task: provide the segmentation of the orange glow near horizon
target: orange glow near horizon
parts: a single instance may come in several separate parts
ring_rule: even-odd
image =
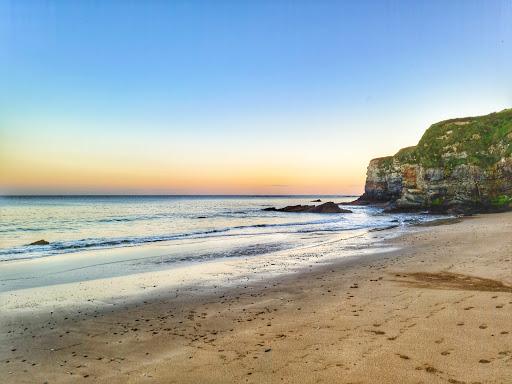
[[[325,168],[320,172],[310,169],[288,169],[276,167],[259,169],[248,166],[234,166],[229,169],[204,166],[198,166],[186,168],[170,167],[161,168],[145,167],[141,164],[137,167],[116,168],[105,164],[99,168],[90,163],[88,167],[79,167],[64,163],[56,166],[45,163],[33,164],[28,162],[11,167],[3,165],[0,170],[1,179],[10,188],[2,193],[26,193],[30,194],[47,193],[99,193],[184,194],[360,194],[364,181],[364,174],[341,175],[332,179],[337,167]]]
[[[288,140],[287,145],[279,144],[285,140],[279,139],[273,147],[260,137],[231,136],[229,141],[218,135],[198,141],[194,135],[161,133],[156,139],[134,129],[128,134],[118,135],[111,131],[95,132],[80,126],[38,123],[44,128],[35,132],[21,125],[3,135],[0,156],[0,193],[5,194],[225,194],[358,194],[362,192],[368,154],[362,151],[352,152],[341,148],[337,141],[329,141],[322,138],[297,137]]]

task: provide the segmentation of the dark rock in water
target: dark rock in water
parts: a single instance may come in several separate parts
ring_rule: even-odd
[[[284,212],[307,212],[316,207],[313,205],[295,205],[293,206],[287,206],[283,208],[277,209],[277,211]]]
[[[341,202],[337,204],[340,205],[351,205],[355,206],[368,205],[372,203],[373,202],[371,202],[365,198],[363,198],[364,195],[355,200],[348,202]]]
[[[351,210],[341,209],[339,206],[332,202],[327,202],[325,203],[317,206],[309,210],[308,212],[317,213],[351,213]]]
[[[31,246],[44,245],[48,245],[49,243],[49,242],[43,239],[36,241],[27,245]]]
[[[317,200],[313,200],[310,202],[321,202],[321,199],[315,199]]]
[[[208,217],[205,216],[198,216],[197,219],[204,219]]]
[[[424,211],[440,213],[470,214],[476,212],[492,212],[512,210],[512,109],[507,109],[500,112],[483,116],[462,118],[443,121],[432,125],[424,134],[417,146],[404,148],[392,156],[378,158],[371,160],[367,170],[365,193],[350,205],[388,204],[385,208],[387,212],[401,212]]]
[[[311,205],[301,205],[287,206],[283,208],[278,209],[274,207],[262,209],[265,211],[290,212],[299,212],[322,213],[351,213],[352,211],[344,209],[339,208],[338,205],[332,202],[328,202],[317,206]]]

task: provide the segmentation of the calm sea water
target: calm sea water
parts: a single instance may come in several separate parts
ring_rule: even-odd
[[[315,234],[330,233],[385,227],[398,224],[402,226],[412,222],[428,220],[435,217],[422,215],[393,215],[383,214],[380,209],[371,207],[347,207],[354,211],[350,214],[322,214],[266,212],[261,209],[266,207],[305,204],[314,199],[337,202],[350,201],[354,197],[342,196],[111,196],[64,197],[0,197],[0,261],[49,257],[53,255],[80,252],[84,250],[140,246],[151,243],[188,244],[186,253],[189,257],[194,243],[200,244],[201,252],[192,252],[193,256],[200,259],[206,257],[210,258],[231,256],[256,256],[260,253],[307,244],[309,240],[314,241]],[[208,250],[200,240],[217,239],[215,249]],[[27,246],[31,242],[46,239],[51,244],[44,246]]]

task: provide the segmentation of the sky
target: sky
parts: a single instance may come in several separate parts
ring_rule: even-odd
[[[512,1],[302,1],[78,1],[48,1],[0,0],[0,194],[358,194],[363,191],[366,168],[370,158],[393,154],[403,147],[415,145],[429,124],[448,118],[485,114],[512,107]]]

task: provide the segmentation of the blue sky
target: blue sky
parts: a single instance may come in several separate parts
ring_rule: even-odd
[[[512,1],[178,1],[82,1],[3,1],[0,5],[0,133],[4,149],[2,190],[9,192],[115,192],[224,193],[359,192],[369,158],[393,153],[402,147],[415,144],[429,124],[446,118],[487,113],[512,106]],[[45,169],[46,181],[35,178],[31,171],[35,166]],[[203,169],[210,175],[208,179],[184,177]],[[246,169],[256,175],[254,183],[240,178]],[[77,184],[72,176],[83,172],[85,181]],[[105,172],[104,179],[93,181],[95,172]]]

